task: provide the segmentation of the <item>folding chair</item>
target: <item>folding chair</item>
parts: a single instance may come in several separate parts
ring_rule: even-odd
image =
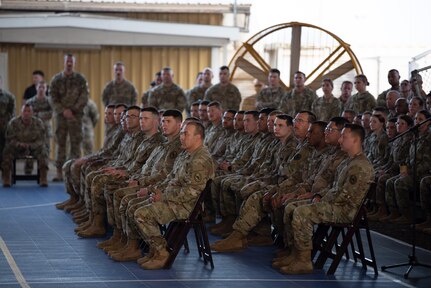
[[[183,220],[175,220],[170,223],[165,233],[165,237],[170,255],[168,260],[164,268],[169,270],[175,260],[182,246],[186,247],[184,252],[189,253],[189,247],[187,237],[189,230],[193,227],[195,234],[197,246],[200,258],[203,258],[205,266],[209,262],[213,270],[214,266],[213,260],[205,224],[203,220],[203,202],[207,193],[210,193],[211,185],[211,179],[206,184],[206,186],[199,196],[194,208],[187,219]]]
[[[315,267],[321,270],[329,257],[333,260],[327,272],[327,275],[333,275],[335,272],[343,255],[347,253],[348,247],[351,244],[353,258],[355,262],[359,259],[362,265],[362,268],[366,270],[368,266],[372,267],[375,275],[378,275],[378,271],[370,232],[366,215],[366,206],[376,187],[376,182],[371,183],[366,196],[360,206],[357,213],[352,222],[347,224],[331,223],[325,223],[319,224],[317,229],[313,237],[313,258],[319,250],[320,253],[315,263]],[[361,236],[361,229],[365,229],[371,259],[366,258]],[[353,244],[353,236],[355,236],[358,248],[358,250],[356,250]],[[342,239],[341,244],[336,243],[340,234]]]
[[[12,171],[12,184],[16,184],[16,180],[36,180],[39,185],[40,177],[39,163],[34,157],[30,156],[25,156],[23,157],[16,158],[13,160]],[[36,174],[26,175],[17,175],[16,170],[16,164],[17,160],[30,160],[36,160]]]

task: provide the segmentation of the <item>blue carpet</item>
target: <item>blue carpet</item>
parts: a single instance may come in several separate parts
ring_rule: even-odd
[[[407,267],[397,268],[380,274],[376,278],[371,270],[363,271],[360,265],[347,260],[343,260],[334,276],[325,276],[325,270],[317,270],[311,275],[300,275],[290,276],[282,275],[270,267],[271,261],[274,254],[275,247],[251,247],[244,252],[231,254],[213,254],[215,269],[211,270],[209,266],[205,266],[198,256],[193,236],[190,232],[189,241],[191,250],[189,255],[180,252],[171,270],[145,271],[134,262],[120,263],[110,260],[102,250],[96,248],[96,243],[103,239],[81,239],[73,233],[75,226],[69,214],[55,208],[54,204],[68,198],[62,183],[50,183],[49,188],[39,188],[34,182],[23,181],[8,189],[0,188],[0,236],[5,244],[0,253],[0,287],[114,287],[118,288],[145,287],[273,287],[401,287],[431,287],[431,269],[415,267],[407,280],[402,277]],[[406,261],[411,248],[405,244],[373,232],[373,242],[379,267],[385,265]],[[431,252],[418,248],[417,255],[420,260],[431,262]],[[10,252],[16,267],[6,257],[5,248]],[[17,270],[22,273],[22,278],[16,276]],[[210,243],[218,238],[210,236]]]

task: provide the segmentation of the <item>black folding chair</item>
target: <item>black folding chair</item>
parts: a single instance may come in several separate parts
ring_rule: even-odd
[[[351,245],[353,257],[355,261],[360,260],[363,268],[366,270],[368,265],[373,268],[375,275],[378,275],[378,271],[370,232],[368,224],[366,206],[376,187],[376,183],[372,182],[368,190],[367,194],[359,208],[357,213],[352,222],[347,224],[331,223],[325,223],[319,224],[313,237],[313,258],[319,251],[320,253],[315,263],[315,267],[318,269],[322,269],[328,258],[332,258],[332,262],[327,272],[327,275],[333,275],[335,272],[341,260],[342,256],[346,254],[348,259],[348,246]],[[366,257],[361,236],[361,229],[365,229],[371,259]],[[357,251],[353,244],[353,236],[355,236],[358,249]],[[340,234],[341,236],[341,244],[336,243]]]
[[[167,242],[167,247],[170,254],[169,258],[164,268],[169,270],[175,260],[182,246],[186,247],[184,252],[189,253],[189,247],[187,237],[189,230],[193,227],[195,234],[199,257],[203,259],[205,265],[209,262],[213,270],[214,265],[205,224],[203,220],[203,204],[206,194],[210,193],[211,185],[211,179],[206,184],[205,188],[200,194],[193,210],[188,218],[184,220],[177,220],[170,222],[164,236]]]
[[[39,185],[40,177],[39,163],[34,157],[30,156],[23,156],[25,157],[21,157],[15,158],[13,161],[12,170],[12,174],[11,181],[12,179],[12,184],[16,184],[16,181],[19,180],[36,180]],[[17,174],[16,169],[17,164],[17,160],[35,160],[37,164],[36,170],[36,174],[27,175],[23,175]]]

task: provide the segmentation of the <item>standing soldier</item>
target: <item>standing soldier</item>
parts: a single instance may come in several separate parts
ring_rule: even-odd
[[[328,121],[332,118],[340,115],[341,105],[339,99],[334,97],[332,93],[333,89],[333,81],[327,77],[325,80],[324,78],[321,85],[324,95],[318,98],[313,102],[312,107],[312,111],[316,116],[318,120],[324,121]]]
[[[339,97],[339,99],[341,103],[341,110],[343,111],[346,104],[346,103],[351,96],[353,87],[353,83],[351,81],[345,80],[347,81],[343,81],[341,87],[341,94]]]
[[[303,72],[297,71],[294,75],[294,88],[290,91],[285,94],[281,101],[279,108],[280,110],[293,117],[301,111],[304,110],[311,111],[311,107],[313,102],[317,97],[314,91],[309,88],[305,87],[306,76]]]
[[[125,78],[125,68],[124,63],[120,62],[116,62],[114,65],[114,75],[115,79],[107,83],[103,91],[102,96],[102,100],[105,107],[110,104],[118,104],[122,103],[127,105],[132,106],[136,104],[137,95],[137,91],[132,83]]]
[[[182,112],[186,106],[186,101],[185,94],[182,88],[173,82],[174,75],[173,71],[170,67],[166,67],[162,69],[162,84],[156,87],[150,92],[148,100],[148,104],[155,107],[157,110],[177,109]]]
[[[1,76],[0,77],[0,165],[2,162],[2,153],[4,148],[5,142],[5,136],[7,125],[10,119],[14,118],[15,112],[15,96],[8,91],[2,88],[3,84]]]
[[[186,96],[187,102],[187,112],[190,116],[190,108],[193,103],[199,100],[203,100],[206,92],[208,88],[212,86],[213,73],[211,69],[207,67],[203,69],[201,79],[202,77],[202,81],[195,86],[195,87],[188,91]]]
[[[270,108],[277,109],[279,105],[281,100],[285,93],[284,89],[280,85],[280,71],[274,68],[269,71],[268,80],[268,86],[260,91],[257,95],[256,107],[259,111],[264,108]]]
[[[148,106],[148,100],[150,92],[155,88],[162,83],[162,78],[161,73],[160,71],[155,73],[155,78],[150,84],[150,86],[148,90],[144,92],[141,98],[142,106],[144,108]]]
[[[87,81],[83,75],[74,71],[76,59],[71,53],[64,56],[64,70],[53,77],[51,81],[51,93],[52,103],[56,116],[56,121],[57,125],[55,133],[58,147],[57,146],[56,160],[57,174],[53,181],[62,181],[62,167],[66,159],[66,143],[68,134],[70,141],[70,159],[80,158],[80,147],[82,140],[82,124],[83,110],[88,101],[88,88]]]
[[[386,102],[386,97],[389,91],[400,91],[400,78],[399,71],[395,69],[391,69],[388,73],[388,82],[391,86],[390,88],[384,91],[378,95],[377,100],[377,106],[386,107],[387,103]]]
[[[357,93],[351,96],[347,101],[344,107],[345,110],[354,110],[355,112],[360,114],[366,111],[372,111],[375,106],[376,108],[376,100],[373,95],[368,92],[366,88],[369,84],[366,76],[362,74],[355,76],[354,81],[355,88],[357,91]]]
[[[52,136],[51,126],[51,122],[53,111],[52,107],[50,103],[50,98],[46,97],[47,85],[45,81],[40,81],[36,86],[37,94],[29,99],[28,99],[26,103],[32,106],[34,116],[40,118],[43,122],[45,127],[46,137],[46,142],[45,142],[47,149],[47,156],[50,152],[50,140]],[[25,174],[31,174],[33,167],[33,160],[28,160],[30,161],[26,161],[25,168]]]
[[[12,161],[18,156],[32,156],[39,161],[40,177],[40,185],[43,187],[47,187],[47,176],[48,162],[45,143],[46,139],[45,134],[45,128],[43,122],[38,118],[33,116],[33,112],[32,107],[28,104],[23,104],[21,111],[21,115],[12,119],[7,125],[6,138],[6,144],[3,153],[3,161],[2,165],[3,173],[3,187],[10,187],[11,183],[11,179]]]
[[[241,96],[240,92],[236,86],[231,83],[229,78],[230,76],[229,68],[226,66],[221,66],[219,74],[219,83],[214,85],[206,91],[205,96],[205,100],[212,101],[218,101],[221,105],[224,110],[232,109],[237,111],[239,109],[241,101]]]
[[[82,148],[84,155],[88,155],[93,152],[94,136],[94,129],[99,119],[100,115],[96,104],[93,100],[89,99],[86,106],[84,107],[83,126],[83,137]]]

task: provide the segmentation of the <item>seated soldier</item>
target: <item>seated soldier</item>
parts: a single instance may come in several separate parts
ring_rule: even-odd
[[[348,154],[348,158],[342,162],[338,168],[333,186],[322,198],[318,193],[311,201],[307,200],[290,203],[285,209],[284,218],[286,236],[288,248],[291,250],[290,254],[279,261],[273,263],[273,267],[280,268],[280,271],[285,274],[309,274],[313,272],[313,266],[311,258],[313,226],[316,224],[332,222],[339,223],[350,223],[355,216],[367,192],[370,183],[373,179],[374,172],[371,164],[362,151],[362,144],[365,134],[363,128],[355,124],[346,124],[340,139],[341,148]]]
[[[166,224],[176,219],[186,219],[192,211],[201,192],[205,188],[206,182],[214,177],[214,167],[212,164],[212,158],[207,149],[203,144],[204,134],[204,126],[197,122],[189,122],[182,128],[180,137],[182,148],[186,150],[187,155],[185,156],[183,164],[175,175],[171,179],[164,191],[153,189],[153,194],[149,199],[150,204],[142,207],[135,211],[134,216],[137,227],[140,234],[143,239],[149,246],[151,252],[147,256],[146,262],[141,263],[141,267],[145,269],[159,269],[163,268],[169,258],[169,253],[166,247],[166,240],[162,237],[159,225]]]
[[[40,184],[43,188],[48,186],[47,180],[48,158],[46,147],[46,136],[45,127],[42,121],[38,118],[33,116],[33,111],[32,106],[28,104],[24,104],[21,109],[21,115],[12,119],[8,124],[6,132],[6,144],[3,153],[3,160],[2,164],[3,174],[3,187],[11,187],[11,179],[12,161],[18,157],[32,156],[39,161],[40,177]]]

